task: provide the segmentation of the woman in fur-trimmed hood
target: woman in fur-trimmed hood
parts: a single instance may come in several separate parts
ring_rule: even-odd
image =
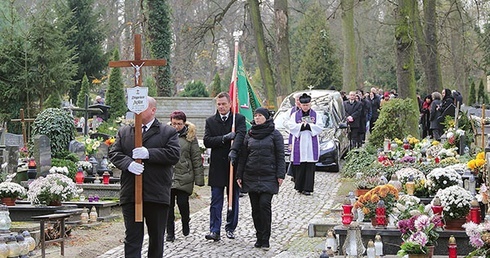
[[[186,120],[186,116],[184,112],[180,111],[174,111],[170,117],[170,125],[176,129],[179,135],[180,155],[180,160],[174,167],[174,172],[171,190],[171,205],[167,223],[167,241],[175,241],[175,226],[174,222],[175,218],[174,211],[176,201],[182,218],[182,231],[185,237],[190,233],[189,224],[190,216],[189,205],[189,197],[193,192],[194,184],[200,186],[204,186],[204,169],[202,163],[202,159],[201,152],[196,135],[196,126]]]

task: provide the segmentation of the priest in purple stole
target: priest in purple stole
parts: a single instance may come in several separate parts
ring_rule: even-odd
[[[314,188],[314,183],[316,163],[319,158],[319,141],[318,136],[322,131],[322,127],[316,124],[317,120],[317,115],[315,111],[311,109],[311,98],[308,94],[304,93],[299,98],[301,109],[292,114],[288,123],[290,129],[290,133],[293,137],[291,156],[292,167],[295,177],[295,188],[299,193],[310,196]]]

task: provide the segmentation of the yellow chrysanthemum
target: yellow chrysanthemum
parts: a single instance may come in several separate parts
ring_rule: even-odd
[[[475,160],[470,160],[469,162],[468,160],[467,166],[469,169],[474,170],[476,166],[476,164]]]
[[[362,210],[364,214],[368,214],[370,211],[370,209],[366,207],[363,207]]]
[[[372,195],[370,201],[373,203],[377,203],[380,199],[381,198],[377,195],[373,195],[373,197]]]
[[[484,160],[485,158],[485,153],[483,152],[481,152],[477,154],[476,159],[480,159]]]
[[[440,144],[440,142],[435,140],[434,141],[433,140],[431,144],[434,146],[436,146]]]

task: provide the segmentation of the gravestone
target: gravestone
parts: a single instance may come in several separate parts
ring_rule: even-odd
[[[85,160],[85,148],[84,144],[75,140],[71,140],[69,144],[69,152],[74,153],[75,153],[79,160]]]
[[[98,162],[97,172],[98,172],[100,176],[101,176],[103,172],[99,172],[102,168],[102,161],[104,157],[107,158],[108,156],[109,146],[104,143],[101,143],[97,150],[97,152],[95,156]]]
[[[23,135],[19,135],[10,133],[6,132],[8,133],[5,133],[4,142],[5,146],[18,146],[18,148],[20,148],[24,147]]]
[[[4,128],[0,128],[0,164],[3,164],[5,159],[7,159],[6,156],[7,154],[5,150],[4,138],[5,136],[5,130]]]
[[[51,167],[51,153],[50,142],[49,138],[45,135],[35,135],[33,138],[34,146],[33,153],[37,166],[37,172],[38,176],[41,175],[46,175]]]
[[[18,163],[19,155],[19,146],[6,146],[7,160],[7,173],[12,174],[17,172]]]

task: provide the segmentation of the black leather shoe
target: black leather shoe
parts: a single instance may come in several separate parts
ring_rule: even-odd
[[[264,241],[261,246],[262,249],[267,251],[268,249],[269,251],[270,245],[268,241]]]
[[[304,191],[301,193],[308,196],[311,195],[311,192],[305,191]]]
[[[226,237],[230,239],[235,239],[235,237],[234,232],[230,231],[226,231]]]
[[[257,240],[254,245],[255,248],[261,248],[262,246],[262,242],[259,240]]]
[[[175,240],[175,236],[173,235],[167,235],[166,237],[166,241],[169,242],[174,242]]]
[[[208,240],[220,241],[218,240],[220,240],[220,236],[219,233],[213,232],[209,232],[211,233],[207,235],[204,237]]]

